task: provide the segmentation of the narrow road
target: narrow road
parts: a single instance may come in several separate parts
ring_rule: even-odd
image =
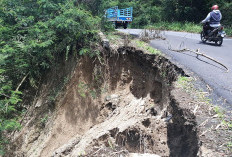
[[[232,111],[232,40],[227,38],[224,39],[222,46],[216,46],[212,43],[205,44],[201,42],[199,34],[180,32],[164,31],[166,32],[161,32],[166,39],[167,40],[151,40],[150,44],[151,46],[160,50],[168,56],[172,61],[176,63],[181,67],[185,69],[190,72],[192,72],[198,76],[201,80],[210,86],[213,90],[213,94],[218,96],[214,102],[217,103],[221,103],[220,105],[224,107],[228,111]],[[229,72],[226,72],[226,69],[214,62],[204,57],[200,56],[198,60],[195,53],[187,52],[181,53],[169,50],[170,46],[172,50],[173,49],[181,49],[186,48],[194,50],[200,49],[200,52],[205,54],[213,58],[222,63],[229,68]],[[128,30],[119,29],[119,31],[127,33],[134,35],[139,35],[142,30],[136,29],[126,29]],[[222,105],[222,99],[226,103]],[[221,98],[221,100],[217,102],[218,98]]]

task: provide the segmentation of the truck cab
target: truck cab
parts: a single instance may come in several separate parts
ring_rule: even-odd
[[[123,9],[118,9],[118,6],[117,6],[107,9],[106,14],[107,21],[109,21],[114,23],[116,29],[121,26],[125,29],[129,26],[127,25],[132,22],[133,18],[132,14],[133,12],[133,8],[131,7]]]

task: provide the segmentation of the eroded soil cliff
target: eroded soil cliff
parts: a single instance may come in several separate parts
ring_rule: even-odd
[[[143,153],[155,154],[161,156],[194,157],[201,154],[200,143],[196,118],[194,114],[187,105],[192,99],[185,99],[183,102],[182,96],[173,84],[177,79],[179,75],[184,76],[183,70],[179,68],[163,56],[148,54],[133,47],[121,47],[113,50],[100,48],[101,54],[93,57],[83,56],[71,56],[72,59],[56,67],[60,70],[51,72],[40,88],[40,91],[36,97],[33,105],[28,111],[32,114],[28,114],[24,120],[24,127],[20,132],[15,134],[13,141],[6,156],[26,156],[30,157],[65,156],[132,156],[132,153],[145,154]],[[49,90],[61,86],[59,95],[52,96]],[[63,82],[64,78],[66,83],[54,83],[57,82]]]

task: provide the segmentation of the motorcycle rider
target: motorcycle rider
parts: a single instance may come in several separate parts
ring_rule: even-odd
[[[200,23],[204,23],[205,24],[203,28],[206,36],[207,38],[210,32],[211,29],[212,31],[215,27],[219,27],[220,26],[220,22],[222,18],[221,11],[220,13],[218,5],[213,5],[211,9],[213,10],[207,15],[207,17]]]

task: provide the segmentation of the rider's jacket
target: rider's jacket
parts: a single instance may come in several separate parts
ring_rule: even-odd
[[[221,12],[218,10],[214,10],[208,14],[207,17],[201,22],[204,23],[209,22],[210,26],[212,27],[216,27],[220,26],[220,21],[222,18]]]

